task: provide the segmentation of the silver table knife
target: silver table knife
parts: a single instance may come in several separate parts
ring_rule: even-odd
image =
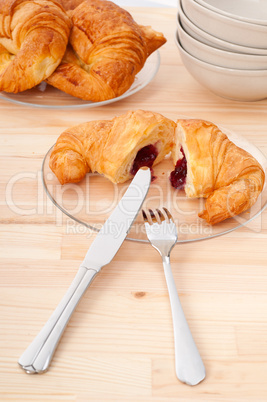
[[[22,355],[18,362],[21,367],[27,374],[43,373],[47,371],[58,343],[71,316],[75,308],[88,287],[101,268],[111,262],[124,240],[142,205],[148,191],[151,179],[151,173],[149,168],[144,167],[138,171],[124,195],[117,206],[103,226],[91,245],[76,275],[67,292],[44,327]]]

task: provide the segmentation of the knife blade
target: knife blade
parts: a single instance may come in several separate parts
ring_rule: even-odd
[[[74,279],[66,293],[48,321],[40,332],[19,359],[18,363],[23,370],[29,374],[37,374],[46,372],[48,369],[59,341],[70,318],[81,298],[92,281],[99,272],[103,266],[107,265],[114,257],[125,239],[143,203],[148,191],[151,180],[151,173],[149,168],[143,167],[137,173],[117,206],[104,224],[91,245]]]

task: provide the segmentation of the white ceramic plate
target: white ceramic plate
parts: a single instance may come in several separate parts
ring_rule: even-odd
[[[199,28],[188,19],[183,10],[181,6],[181,0],[179,0],[178,7],[177,20],[177,24],[179,24],[179,18],[182,27],[189,35],[207,45],[215,47],[219,49],[225,50],[237,53],[256,55],[267,55],[267,49],[262,49],[251,47],[237,45],[224,40],[222,40],[211,35],[203,30]]]
[[[244,70],[221,67],[208,63],[204,62],[197,58],[192,56],[187,52],[182,47],[177,34],[175,37],[176,42],[183,64],[192,76],[201,84],[217,95],[229,99],[240,101],[258,101],[267,98],[267,70]]]
[[[185,14],[195,25],[209,34],[226,41],[240,45],[250,47],[255,47],[265,49],[267,48],[267,26],[248,23],[231,18],[215,12],[201,5],[193,0],[181,0],[181,4]]]
[[[249,210],[233,218],[224,221],[214,226],[209,225],[197,216],[199,211],[203,210],[205,199],[190,199],[186,198],[184,191],[175,189],[170,185],[169,176],[174,167],[172,161],[168,157],[154,168],[154,174],[157,178],[151,185],[143,207],[148,208],[158,208],[164,206],[170,210],[178,229],[178,243],[184,243],[208,239],[228,233],[245,225],[256,232],[262,228],[257,218],[254,226],[253,219],[260,215],[267,205],[267,185],[264,189],[254,206]],[[43,184],[48,196],[60,211],[69,217],[66,223],[66,230],[71,233],[84,233],[88,235],[92,232],[97,232],[111,213],[128,187],[129,182],[117,186],[98,174],[87,174],[84,180],[77,184],[71,184],[61,185],[49,167],[49,161],[53,146],[44,157],[42,168]],[[266,172],[267,166],[267,159],[255,146],[239,135],[222,128],[222,129],[234,143],[251,153],[261,164]],[[140,212],[126,240],[142,242],[148,242],[143,223],[142,215]],[[55,214],[61,225],[62,215]]]
[[[95,102],[85,101],[67,94],[59,90],[44,83],[42,83],[38,86],[32,89],[20,93],[14,94],[3,92],[0,93],[0,98],[4,99],[11,102],[32,107],[47,108],[57,109],[92,108],[120,101],[132,95],[141,90],[150,83],[157,73],[160,65],[160,54],[158,50],[150,55],[141,71],[137,75],[133,84],[129,90],[122,95],[116,98],[100,102]]]
[[[237,19],[242,21],[256,24],[267,25],[267,0],[194,0],[203,6],[208,8],[213,11],[229,17]]]
[[[253,55],[238,53],[227,51],[210,46],[199,41],[193,37],[188,34],[183,28],[178,19],[177,29],[181,45],[189,54],[205,62],[222,67],[228,68],[248,70],[267,70],[267,56],[261,55]]]

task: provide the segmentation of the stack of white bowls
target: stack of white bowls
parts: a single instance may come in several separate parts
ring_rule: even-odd
[[[267,0],[178,0],[179,4],[177,18],[177,28],[175,39],[183,62],[186,68],[197,81],[216,94],[226,98],[243,101],[255,101],[267,98]]]

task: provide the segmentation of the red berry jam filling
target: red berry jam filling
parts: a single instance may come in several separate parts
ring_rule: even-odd
[[[171,185],[175,188],[184,188],[185,182],[186,182],[187,168],[187,163],[184,152],[182,146],[180,150],[182,152],[183,156],[183,158],[177,161],[175,168],[171,173],[170,177]]]
[[[144,166],[146,166],[150,168],[151,169],[155,160],[158,156],[158,152],[157,148],[153,145],[148,145],[139,150],[134,161],[132,168],[130,172],[134,176],[140,168]]]

